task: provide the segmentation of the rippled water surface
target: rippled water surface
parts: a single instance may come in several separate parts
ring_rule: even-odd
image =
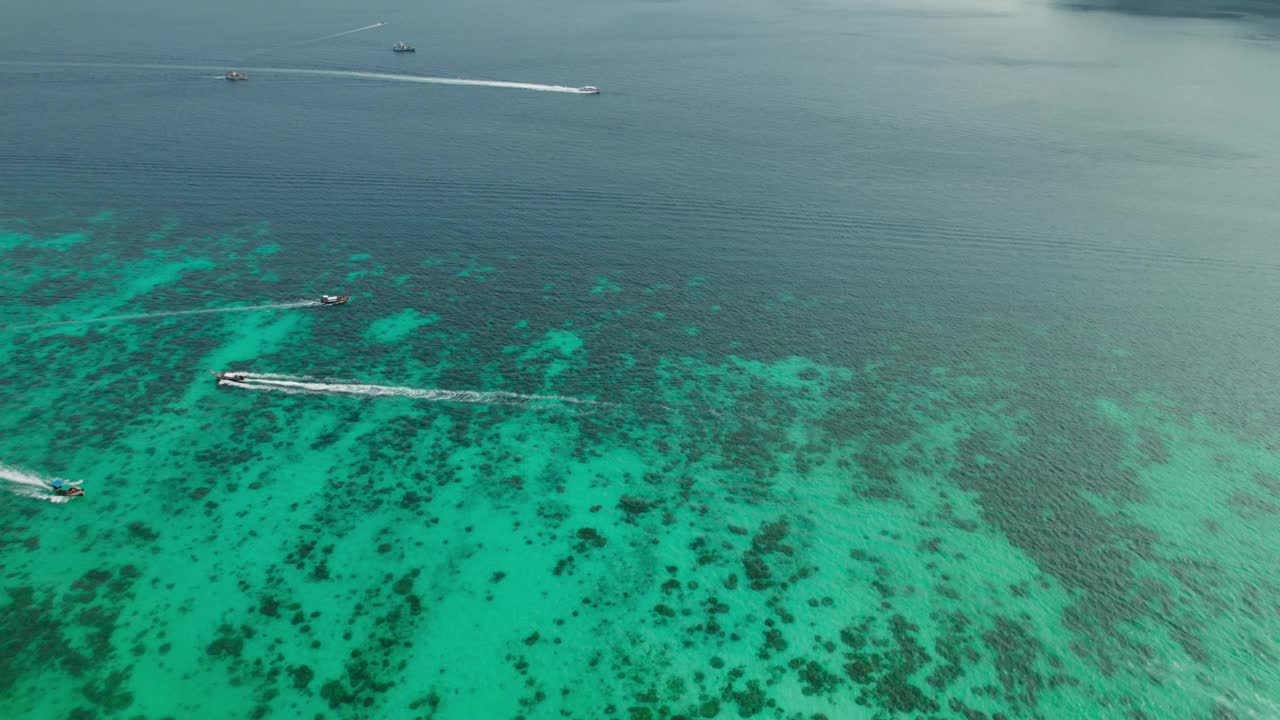
[[[131,0],[0,9],[0,490],[0,717],[25,718],[949,718],[1273,717],[1280,712],[1280,576],[1279,335],[1272,320],[1280,303],[1280,113],[1271,90],[1280,53],[1272,23],[1074,12],[1034,3],[578,2],[265,8],[239,1],[195,8]],[[80,483],[87,495],[63,503],[46,485],[57,477]],[[323,308],[315,300],[336,292],[351,302]]]

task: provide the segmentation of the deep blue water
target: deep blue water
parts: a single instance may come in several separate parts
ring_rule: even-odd
[[[1273,92],[1280,50],[1274,23],[1078,13],[1036,3],[588,2],[258,6],[241,0],[193,7],[129,0],[123,3],[60,2],[0,8],[0,224],[41,238],[81,229],[100,210],[112,210],[117,245],[172,221],[185,247],[259,226],[290,253],[272,268],[289,298],[340,283],[342,292],[386,291],[386,282],[347,274],[350,257],[363,254],[422,285],[434,278],[422,259],[444,257],[499,268],[499,282],[467,290],[445,322],[471,333],[476,355],[500,354],[508,341],[496,330],[529,316],[599,320],[588,346],[596,356],[695,357],[715,364],[730,355],[768,363],[796,355],[854,371],[885,360],[912,378],[946,366],[1009,382],[1008,402],[1035,415],[1026,455],[995,479],[962,481],[1010,540],[1076,593],[1107,596],[1109,580],[1074,572],[1054,546],[1059,536],[1009,519],[1040,507],[1034,497],[1009,498],[1022,476],[1124,496],[1131,489],[1079,480],[1117,453],[1085,420],[1099,398],[1163,398],[1171,418],[1197,428],[1200,418],[1242,443],[1273,451],[1280,412],[1280,335],[1272,318],[1280,298],[1280,107]],[[634,289],[674,285],[672,298],[642,308],[680,321],[663,327],[628,318],[629,306],[593,311],[594,298],[546,288],[591,285],[602,277]],[[602,87],[600,96],[258,71],[252,68],[334,70]],[[0,310],[63,302],[86,287],[60,294],[53,279],[27,298],[5,293]],[[333,331],[334,351],[391,308],[353,305],[350,324]],[[1088,539],[1123,535],[1092,515],[1074,529]],[[49,269],[17,253],[5,261],[10,278]],[[589,373],[565,380],[574,394],[600,395]],[[327,40],[310,40],[381,21],[387,26]],[[191,291],[220,292],[217,278],[190,280]],[[227,83],[223,69],[248,68],[250,82]],[[398,39],[418,46],[413,56],[389,52]],[[483,372],[454,369],[454,381],[480,380]],[[1255,536],[1275,538],[1269,519]],[[1274,563],[1253,557],[1259,575]]]
[[[1192,322],[1208,301],[1213,312],[1252,314],[1274,268],[1275,107],[1264,91],[1278,48],[1248,37],[1248,24],[1068,13],[1032,6],[753,4],[720,7],[713,3],[562,4],[534,9],[517,3],[458,8],[287,9],[230,6],[184,9],[131,3],[108,11],[89,4],[10,10],[3,37],[4,206],[23,218],[31,207],[119,207],[221,228],[268,219],[302,241],[356,248],[426,246],[476,253],[515,253],[531,262],[627,267],[654,262],[742,275],[743,283],[816,287],[970,316],[996,310],[1050,323],[1074,316],[1107,323]],[[200,72],[53,66],[60,62],[293,66],[603,86],[599,97],[318,77],[266,76],[233,86]],[[385,28],[246,56],[380,20]],[[400,36],[421,48],[413,57],[384,52]],[[1221,323],[1200,323],[1196,332],[1222,333]]]

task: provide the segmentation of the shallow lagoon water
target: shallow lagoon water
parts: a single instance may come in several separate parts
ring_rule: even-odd
[[[824,6],[730,12],[714,7],[566,7],[596,29],[564,44],[564,24],[527,17],[526,33],[437,40],[455,75],[604,86],[600,98],[307,79],[229,85],[162,71],[4,66],[22,106],[6,105],[0,207],[3,298],[0,459],[5,473],[84,480],[87,497],[59,505],[11,492],[1,497],[0,714],[6,717],[590,717],[1266,717],[1277,712],[1275,561],[1280,484],[1275,435],[1278,339],[1261,320],[1275,302],[1273,139],[1250,123],[1222,133],[1214,103],[1240,117],[1272,117],[1243,88],[1274,50],[1243,26],[1071,14],[1028,7],[976,12]],[[371,30],[267,59],[303,67],[425,73],[378,54],[390,39]],[[268,43],[212,25],[191,42],[235,50],[175,60],[141,46],[93,48],[63,61],[189,64],[233,60]],[[1144,51],[1191,48],[1237,80],[1203,87],[1192,67],[1154,73]],[[300,29],[268,10],[257,33],[293,41],[369,24],[340,14]],[[295,377],[291,393],[215,383],[209,369]],[[6,61],[39,62],[40,33],[5,41]],[[431,21],[403,15],[397,30],[425,50]],[[340,308],[297,304],[325,292],[354,295]],[[1159,124],[1149,120],[1150,93],[1169,105]],[[1149,91],[1151,76],[1197,93]],[[465,26],[490,8],[448,11]],[[1110,32],[1130,51],[1090,44]]]
[[[42,372],[14,372],[6,385],[5,456],[53,458],[40,471],[88,480],[89,497],[61,506],[16,497],[5,505],[7,707],[18,716],[108,715],[209,717],[229,713],[394,717],[539,716],[878,716],[971,713],[1054,716],[1087,705],[1161,715],[1188,703],[1265,710],[1275,677],[1257,657],[1273,629],[1264,545],[1279,500],[1274,453],[1204,418],[1181,417],[1173,401],[1148,389],[1120,397],[1083,397],[1059,419],[1040,418],[1028,368],[995,353],[952,367],[916,367],[891,345],[857,368],[794,354],[771,358],[608,352],[606,330],[619,315],[659,324],[652,309],[729,303],[706,278],[634,289],[619,280],[581,282],[576,312],[524,314],[519,321],[450,327],[482,293],[472,260],[426,258],[410,279],[362,280],[363,295],[346,307],[308,307],[53,326],[5,332],[6,351]],[[88,306],[74,296],[11,318],[18,322],[198,305],[201,288],[253,282],[253,303],[281,296],[262,276],[289,251],[265,253],[271,230],[247,227],[220,239],[153,239],[167,249],[135,257],[106,220],[78,231],[97,259],[91,280],[111,287],[109,306]],[[562,395],[598,404],[483,404],[318,394],[255,393],[208,377],[208,366],[409,385]],[[65,243],[7,235],[5,247],[30,250],[29,267],[54,267]],[[76,693],[51,694],[41,679],[51,664],[83,683]],[[1090,453],[1047,423],[1090,434]],[[414,304],[452,309],[425,324]],[[347,259],[350,270],[380,265],[374,256]],[[48,280],[31,273],[22,291],[37,292]]]

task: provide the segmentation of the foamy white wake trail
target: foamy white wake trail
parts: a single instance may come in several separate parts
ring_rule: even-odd
[[[357,71],[298,68],[261,67],[242,67],[237,69],[250,74],[271,74],[361,79],[394,82],[515,89],[572,94],[586,94],[580,88],[569,86],[495,80],[457,78]],[[227,68],[222,67],[199,65],[133,64],[126,63],[98,64],[74,62],[50,62],[0,61],[2,66],[69,67],[96,69],[111,68],[153,70],[184,70],[216,73],[220,80]]]
[[[12,330],[31,329],[56,326],[108,322],[144,320],[178,316],[289,309],[321,305],[317,300],[299,300],[287,302],[223,308],[213,308],[120,315],[46,322],[7,328]]]
[[[243,377],[243,381],[222,380],[220,384],[261,391],[274,391],[289,394],[308,394],[355,397],[394,397],[437,402],[454,402],[484,404],[526,405],[531,403],[546,402],[580,405],[594,405],[607,404],[596,401],[557,395],[524,394],[501,391],[475,391],[413,388],[405,387],[334,382],[318,382],[311,378],[286,376],[274,374],[232,371],[231,374]]]
[[[430,84],[501,88],[576,94],[583,94],[579,88],[568,86],[493,80],[471,79],[355,71],[290,68],[276,68],[263,67],[244,69],[251,72],[320,76]]]
[[[58,495],[51,490],[51,478],[47,480],[18,468],[0,464],[0,478],[6,490],[16,495],[31,498],[44,500],[55,503],[66,503],[70,498]],[[75,482],[70,485],[79,485]]]
[[[232,374],[241,375],[247,378],[288,380],[297,381],[310,381],[319,379],[311,376],[293,376],[285,374],[269,373],[237,373]]]

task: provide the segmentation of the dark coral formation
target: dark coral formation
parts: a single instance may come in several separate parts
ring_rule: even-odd
[[[34,378],[59,412],[26,406],[12,386],[0,386],[15,423],[50,426],[42,451],[52,458],[85,449],[121,460],[95,476],[94,511],[112,521],[87,520],[71,507],[5,506],[0,538],[7,571],[0,603],[0,687],[20,708],[51,667],[74,688],[65,716],[131,718],[139,713],[139,667],[213,688],[247,717],[460,717],[483,710],[518,718],[961,718],[980,720],[1047,717],[1065,699],[1139,718],[1142,693],[1120,694],[1091,677],[1118,678],[1155,695],[1174,664],[1194,667],[1206,696],[1229,697],[1240,685],[1218,669],[1227,643],[1212,635],[1219,616],[1257,628],[1276,613],[1276,581],[1225,577],[1221,561],[1172,548],[1156,530],[1115,511],[1151,502],[1142,472],[1174,461],[1168,422],[1104,422],[1090,402],[1065,402],[1021,364],[983,358],[951,371],[928,348],[914,347],[905,361],[877,327],[862,327],[874,352],[815,341],[816,317],[791,306],[768,306],[786,348],[752,344],[734,324],[717,321],[701,280],[670,292],[656,278],[642,290],[605,292],[570,310],[542,284],[477,291],[479,265],[468,258],[445,258],[391,283],[369,265],[323,248],[292,270],[298,283],[362,273],[384,303],[252,322],[81,329],[83,336],[33,335],[12,342],[56,376],[71,376],[89,359],[103,394],[89,407]],[[608,405],[447,404],[415,399],[248,393],[193,385],[192,369],[210,357],[257,368],[323,376],[360,372],[367,381],[601,397]],[[1223,477],[1243,477],[1194,528],[1205,537],[1230,537],[1232,521],[1272,522],[1280,505],[1280,472],[1221,461]],[[219,250],[224,267],[203,280],[180,278],[134,299],[143,311],[187,307],[205,291],[248,294],[248,231]],[[410,307],[429,296],[443,317],[403,343],[361,343],[361,367],[350,368],[351,346],[389,306]],[[658,307],[700,327],[696,352],[662,345]],[[120,268],[147,265],[147,252],[105,240]],[[1273,663],[1277,651],[1255,632],[1238,650]],[[612,287],[567,271],[553,280],[569,287]],[[716,298],[728,307],[765,307],[771,299]],[[1171,641],[1162,647],[1133,630],[1146,624]],[[251,356],[228,356],[246,336],[259,343]],[[1087,430],[1088,453],[1069,435],[1045,427]],[[1267,688],[1262,671],[1247,670],[1249,684]],[[1130,408],[1141,402],[1099,381]],[[42,298],[50,281],[35,279],[29,289]],[[143,396],[150,411],[127,411]]]

